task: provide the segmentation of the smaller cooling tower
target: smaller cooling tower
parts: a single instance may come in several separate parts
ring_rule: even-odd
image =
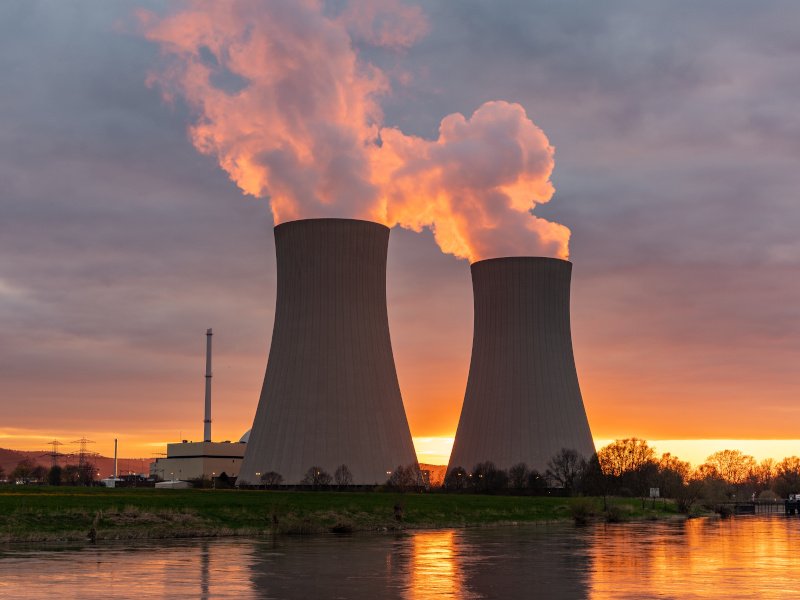
[[[386,300],[386,263],[390,229],[378,223],[350,219],[309,219],[283,223],[274,228],[277,264],[277,301],[271,348],[262,391],[238,480],[239,484],[259,484],[259,473],[279,472],[285,484],[299,484],[310,467],[320,467],[332,475],[339,465],[346,464],[353,476],[352,484],[381,484],[398,465],[405,466],[417,462],[399,388],[390,340]]]
[[[480,462],[491,461],[505,470],[521,461],[541,472],[546,471],[548,461],[563,448],[575,449],[588,459],[595,450],[580,391],[572,348],[569,310],[572,263],[559,259],[536,257],[509,257],[479,261],[471,265],[474,297],[474,326],[471,362],[464,402],[448,469],[460,466],[468,470]]]

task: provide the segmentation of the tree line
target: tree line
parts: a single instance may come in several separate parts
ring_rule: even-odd
[[[5,479],[10,482],[21,482],[27,484],[70,485],[92,485],[95,479],[95,466],[89,461],[79,465],[69,464],[63,467],[56,465],[49,468],[37,464],[32,460],[27,458],[20,461],[14,469],[6,476],[3,468],[0,466],[0,480]]]
[[[724,450],[711,454],[704,463],[695,468],[668,452],[658,456],[645,440],[629,438],[614,441],[586,459],[573,449],[563,449],[549,461],[544,474],[528,468],[523,462],[505,471],[496,467],[490,462],[478,463],[469,473],[463,467],[455,467],[446,474],[444,490],[498,493],[519,492],[533,494],[552,493],[555,489],[566,495],[650,497],[651,488],[658,488],[659,496],[674,499],[679,509],[688,512],[694,504],[700,502],[711,507],[732,501],[761,500],[770,501],[800,493],[800,458],[793,456],[777,461],[767,458],[760,462],[738,450]]]

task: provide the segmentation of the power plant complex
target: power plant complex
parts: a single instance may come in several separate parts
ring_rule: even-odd
[[[332,473],[344,463],[352,474],[352,485],[382,484],[396,467],[417,462],[401,397],[390,340],[386,299],[386,263],[390,229],[378,223],[350,219],[309,219],[283,223],[274,228],[277,264],[277,298],[273,335],[264,382],[237,484],[258,484],[263,473],[279,473],[287,485],[299,484],[312,465]]]
[[[380,224],[363,220],[327,218],[290,221],[274,227],[277,264],[277,296],[274,329],[264,381],[252,428],[237,444],[211,442],[211,329],[207,334],[204,442],[169,444],[167,457],[154,464],[162,477],[209,476],[224,469],[242,485],[259,485],[270,472],[280,474],[283,485],[300,485],[312,467],[332,473],[345,464],[352,476],[351,485],[373,485],[385,482],[396,467],[417,463],[399,387],[390,340],[386,299],[386,267],[390,229]],[[468,469],[488,460],[503,470],[520,463],[544,473],[550,460],[563,449],[573,449],[587,458],[593,454],[594,446],[579,387],[570,332],[570,284],[572,263],[559,259],[539,257],[506,257],[478,261],[471,265],[474,299],[473,347],[465,397],[448,469],[459,466]]]
[[[474,299],[474,325],[472,354],[466,392],[448,469],[459,466],[468,469],[481,462],[492,461],[498,468],[507,469],[519,462],[544,473],[550,460],[564,448],[576,450],[587,459],[594,453],[594,446],[581,395],[574,361],[570,327],[570,283],[572,264],[565,260],[540,257],[509,257],[478,261],[471,265]]]

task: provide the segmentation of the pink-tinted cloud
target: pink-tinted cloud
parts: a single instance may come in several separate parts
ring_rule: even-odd
[[[220,165],[246,194],[269,198],[275,221],[331,216],[367,219],[414,229],[430,227],[443,251],[472,261],[495,256],[529,254],[568,257],[569,229],[531,215],[532,208],[552,198],[553,149],[544,133],[528,118],[522,106],[498,101],[485,103],[468,119],[457,112],[442,119],[438,140],[428,141],[384,126],[379,99],[390,92],[389,78],[377,67],[359,58],[352,36],[372,44],[396,48],[408,46],[427,30],[421,10],[394,0],[348,3],[337,15],[326,14],[324,5],[313,0],[241,0],[219,3],[195,0],[163,18],[147,12],[140,17],[147,38],[160,45],[166,60],[149,81],[159,85],[167,98],[184,97],[197,115],[189,133],[197,150],[217,157]]]

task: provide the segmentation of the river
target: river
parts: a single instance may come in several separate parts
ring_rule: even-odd
[[[537,525],[338,536],[280,537],[276,540],[235,538],[152,543],[35,547],[15,545],[0,548],[0,599],[52,598],[218,598],[343,599],[552,598],[631,599],[654,598],[787,598],[800,593],[800,518],[773,515],[654,523],[600,524],[580,527],[569,524]]]

